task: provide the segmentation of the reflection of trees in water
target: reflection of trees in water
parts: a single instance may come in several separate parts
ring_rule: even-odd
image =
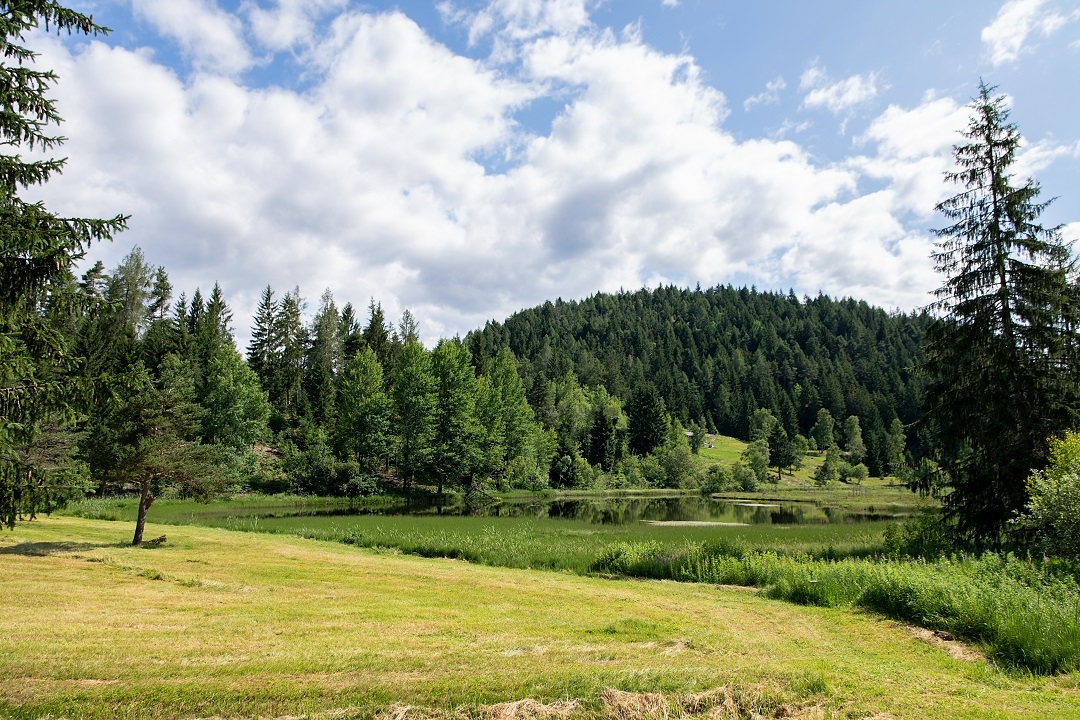
[[[655,497],[505,500],[485,507],[468,507],[458,499],[454,502],[428,497],[403,498],[397,502],[374,506],[349,503],[329,507],[309,508],[290,511],[251,508],[247,516],[270,517],[370,515],[451,516],[465,515],[508,518],[561,519],[608,525],[626,524],[643,521],[699,521],[753,524],[792,525],[824,523],[845,523],[896,519],[891,515],[876,513],[852,513],[839,508],[822,507],[809,503],[790,502],[773,505],[742,504],[695,496]],[[233,508],[229,515],[238,515]]]

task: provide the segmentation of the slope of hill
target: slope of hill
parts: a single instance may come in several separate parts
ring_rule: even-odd
[[[893,314],[853,299],[835,300],[821,294],[813,299],[720,285],[706,290],[669,287],[614,294],[597,294],[583,301],[555,301],[514,314],[503,323],[491,322],[466,338],[472,353],[481,365],[506,346],[520,359],[526,386],[536,387],[539,379],[553,380],[573,371],[584,386],[600,385],[624,400],[643,382],[655,383],[669,411],[683,422],[698,421],[713,431],[746,439],[750,415],[758,408],[768,408],[790,433],[808,434],[821,408],[827,409],[839,424],[851,414],[860,418],[870,470],[877,475],[887,467],[887,434],[894,418],[907,425],[917,419],[919,384],[912,371],[918,361],[921,340],[931,318],[924,314]],[[908,447],[917,439],[908,436]]]

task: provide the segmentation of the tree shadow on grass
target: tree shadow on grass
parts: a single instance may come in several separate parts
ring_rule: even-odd
[[[14,545],[0,547],[0,555],[43,556],[47,556],[64,553],[78,552],[109,547],[121,547],[124,543],[91,543],[69,542],[22,542]]]

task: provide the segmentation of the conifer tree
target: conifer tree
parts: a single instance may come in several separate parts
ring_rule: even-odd
[[[36,155],[56,150],[65,139],[50,133],[50,127],[62,122],[54,103],[46,94],[58,78],[52,71],[33,67],[37,55],[25,45],[25,37],[41,25],[58,33],[103,34],[109,31],[88,17],[50,0],[5,1],[0,18],[0,122],[0,234],[0,523],[11,528],[18,517],[53,507],[83,489],[71,485],[68,475],[35,461],[35,455],[27,451],[43,423],[57,424],[71,420],[88,393],[90,384],[71,371],[73,363],[61,330],[44,309],[73,309],[74,284],[71,269],[92,242],[106,240],[126,227],[127,218],[119,215],[109,220],[59,217],[42,204],[23,199],[20,193],[62,171],[65,159],[25,160],[19,151]]]
[[[319,424],[331,424],[336,415],[336,398],[337,378],[342,368],[344,355],[339,314],[331,292],[328,288],[322,296],[319,307],[306,334],[307,341],[304,350],[304,387],[314,421]]]
[[[342,362],[343,367],[349,363],[360,351],[364,346],[362,329],[356,316],[354,308],[351,302],[347,302],[341,309],[339,324],[339,335],[341,339],[343,357]]]
[[[148,327],[144,336],[142,345],[144,361],[151,372],[156,372],[167,353],[177,351],[172,345],[172,333],[170,315],[173,288],[164,267],[157,267],[147,306]]]
[[[90,433],[88,456],[97,477],[115,490],[136,492],[139,496],[138,514],[132,544],[141,545],[148,510],[162,490],[170,486],[182,486],[187,494],[206,497],[219,489],[224,478],[222,453],[212,446],[202,445],[196,437],[200,419],[206,413],[195,401],[195,377],[192,365],[173,354],[163,360],[161,378],[154,380],[139,361],[121,377],[103,411],[102,417]]]
[[[250,342],[247,348],[247,364],[259,378],[263,387],[269,391],[275,386],[274,366],[278,359],[280,346],[276,333],[275,319],[278,312],[278,304],[275,300],[272,288],[268,284],[262,294],[254,316]]]
[[[390,339],[391,329],[387,324],[381,304],[371,299],[369,306],[369,320],[362,333],[363,342],[375,352],[376,356],[383,368],[384,374],[390,369],[391,361],[391,343]]]
[[[281,301],[274,323],[274,336],[280,348],[278,361],[275,368],[275,387],[270,388],[270,396],[273,403],[286,415],[294,417],[301,415],[305,402],[302,385],[303,377],[303,328],[301,319],[304,303],[299,294],[299,288],[295,288],[292,292],[286,294]]]
[[[964,141],[953,148],[956,169],[946,174],[946,181],[959,186],[959,192],[936,206],[950,224],[937,231],[936,266],[945,277],[933,307],[941,316],[927,332],[925,425],[931,432],[938,472],[918,482],[922,490],[950,489],[945,498],[946,513],[962,538],[982,544],[997,544],[1007,523],[1026,503],[1025,481],[1032,470],[1045,466],[1048,439],[1075,424],[1079,407],[1076,358],[1078,314],[1074,262],[1058,228],[1045,228],[1038,221],[1048,202],[1038,200],[1040,185],[1031,179],[1019,181],[1012,175],[1021,136],[1009,117],[1006,99],[981,82]]]
[[[628,438],[630,449],[636,454],[642,456],[649,454],[664,441],[668,425],[666,408],[654,384],[647,382],[641,383],[631,396],[627,406],[628,424]]]

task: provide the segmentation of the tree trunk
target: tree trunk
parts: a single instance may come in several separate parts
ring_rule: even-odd
[[[136,527],[132,543],[133,546],[138,546],[142,544],[146,517],[149,508],[153,503],[155,498],[151,493],[149,479],[141,485],[140,496]]]

